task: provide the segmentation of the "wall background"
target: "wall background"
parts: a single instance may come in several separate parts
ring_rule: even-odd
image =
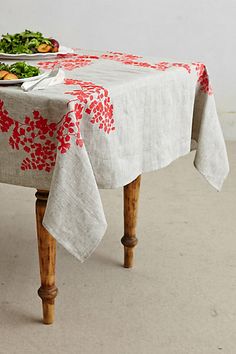
[[[224,131],[225,137],[230,140],[236,140],[236,0],[167,0],[163,1],[157,0],[71,0],[65,1],[55,0],[50,2],[46,0],[37,1],[27,0],[8,0],[1,6],[0,33],[21,31],[25,29],[39,30],[48,35],[52,35],[66,45],[90,49],[96,49],[122,51],[138,54],[149,55],[164,58],[175,58],[181,60],[192,60],[203,61],[208,67],[216,99],[217,107]]]

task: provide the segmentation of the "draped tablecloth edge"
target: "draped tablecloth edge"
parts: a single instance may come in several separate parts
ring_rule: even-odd
[[[96,249],[99,245],[101,241],[102,240],[107,228],[107,224],[104,224],[104,228],[97,239],[96,239],[91,248],[90,251],[85,254],[81,255],[81,253],[75,251],[75,250],[71,245],[66,242],[53,231],[50,226],[44,223],[44,220],[42,223],[44,227],[50,234],[53,238],[55,238],[58,243],[62,246],[72,255],[78,260],[82,263],[88,258],[90,257],[90,256]]]
[[[193,161],[193,164],[196,169],[206,180],[210,185],[216,189],[216,191],[220,192],[222,189],[224,182],[228,175],[230,171],[230,169],[224,174],[219,177],[211,176],[204,173],[197,165],[195,161]]]

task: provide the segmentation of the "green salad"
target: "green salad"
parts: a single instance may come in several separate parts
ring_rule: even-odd
[[[38,67],[29,65],[27,63],[23,62],[17,62],[10,65],[5,64],[0,62],[0,80],[14,80],[19,79],[33,77],[33,76],[37,76],[41,73]]]
[[[31,54],[38,53],[58,52],[59,48],[59,44],[57,40],[50,38],[45,38],[41,32],[34,32],[26,29],[24,32],[13,34],[8,34],[2,35],[0,42],[0,53],[15,54]]]

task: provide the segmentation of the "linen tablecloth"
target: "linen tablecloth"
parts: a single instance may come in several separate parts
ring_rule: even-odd
[[[98,188],[113,188],[125,185],[135,179],[141,173],[160,169],[179,157],[189,153],[191,149],[196,149],[194,164],[197,170],[219,191],[229,170],[227,155],[221,128],[218,119],[212,90],[205,64],[195,62],[179,62],[154,58],[148,58],[116,52],[104,52],[77,50],[74,54],[58,55],[56,59],[38,62],[33,61],[28,63],[39,65],[42,70],[50,70],[57,64],[65,71],[66,77],[64,83],[41,91],[23,92],[19,86],[0,86],[0,182],[37,188],[50,191],[49,197],[43,223],[46,229],[70,252],[81,261],[85,260],[97,246],[105,232],[107,225]]]

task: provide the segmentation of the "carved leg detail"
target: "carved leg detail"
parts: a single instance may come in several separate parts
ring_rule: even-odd
[[[134,252],[134,248],[137,244],[138,241],[136,237],[136,227],[137,221],[138,205],[140,186],[141,178],[140,174],[135,180],[124,187],[124,235],[121,240],[121,241],[124,246],[124,268],[131,268],[133,265]]]
[[[47,202],[48,195],[48,191],[42,191],[38,190],[36,194],[37,201],[36,202],[36,210],[37,232],[38,241],[39,261],[40,266],[41,286],[38,291],[38,294],[42,300],[43,312],[43,324],[52,324],[54,320],[54,300],[57,295],[58,290],[55,285],[55,274],[56,252],[56,240],[49,234],[47,230],[43,227],[42,222]]]

